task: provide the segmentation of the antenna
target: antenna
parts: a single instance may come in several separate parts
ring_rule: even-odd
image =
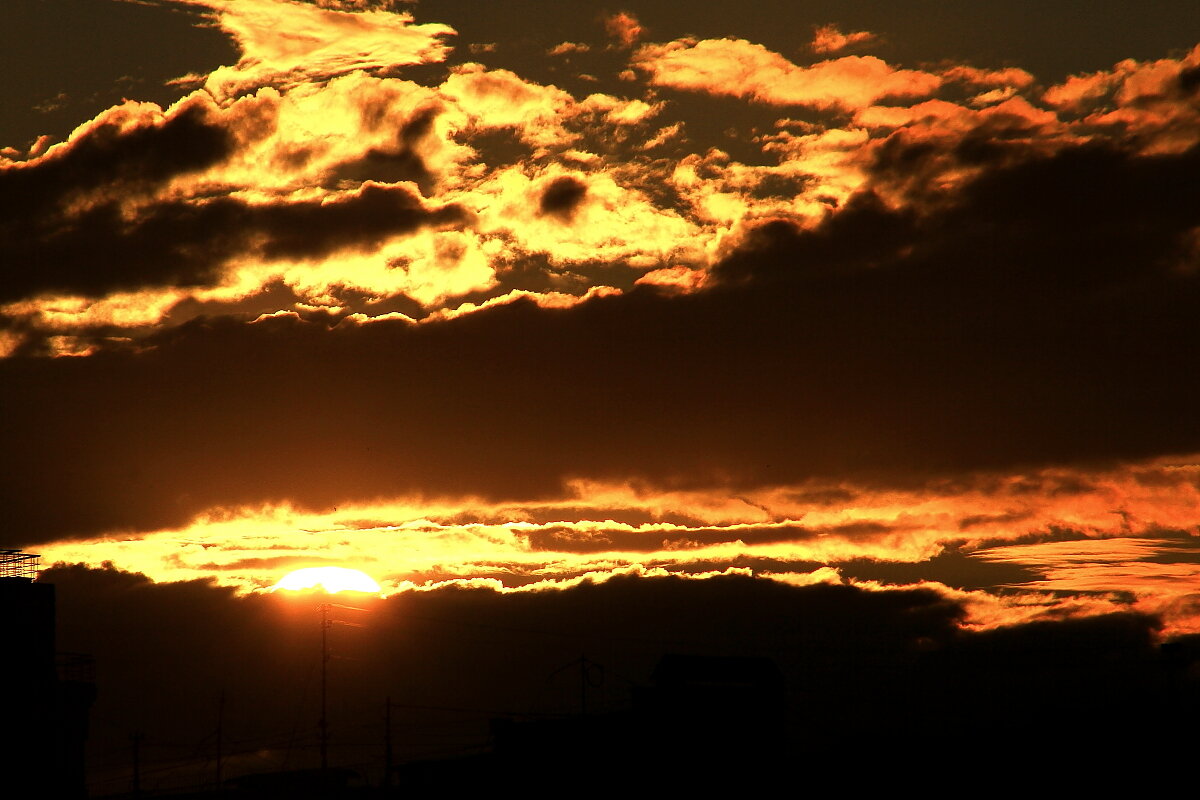
[[[385,769],[383,783],[384,789],[391,788],[393,765],[392,732],[392,724],[391,717],[392,703],[389,695],[385,702]]]
[[[130,735],[130,739],[132,747],[133,765],[132,782],[132,794],[134,798],[139,798],[142,796],[141,791],[141,779],[140,756],[141,743],[144,738],[144,734],[140,731],[135,731]]]
[[[321,616],[320,624],[321,630],[321,662],[320,717],[318,723],[320,739],[320,759],[323,785],[327,786],[329,725],[328,720],[328,667],[331,657],[329,652],[328,631],[335,624],[353,627],[363,627],[360,623],[332,619],[330,615],[333,609],[367,612],[367,609],[335,603],[321,603],[317,605]]]
[[[328,614],[333,604],[323,603],[318,606],[321,616],[321,711],[318,724],[320,735],[320,756],[322,776],[322,786],[326,785],[328,757],[327,679],[329,657],[328,650],[328,630],[331,624]]]
[[[225,696],[225,691],[222,690],[219,696],[216,740],[216,791],[218,795],[223,794],[223,788],[222,784],[223,778],[222,774],[223,762],[223,737]]]

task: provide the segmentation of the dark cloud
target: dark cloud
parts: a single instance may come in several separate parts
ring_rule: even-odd
[[[802,176],[767,174],[761,178],[758,182],[750,191],[750,196],[760,199],[773,198],[783,198],[790,199],[801,193],[812,180]]]
[[[959,519],[958,524],[959,530],[967,531],[974,527],[981,525],[989,525],[997,523],[1010,524],[1024,522],[1033,516],[1032,512],[1021,511],[1019,512],[1009,512],[998,514],[988,514],[970,515]]]
[[[27,236],[39,230],[52,229],[64,222],[59,216],[67,203],[84,199],[96,191],[109,196],[150,190],[179,175],[209,167],[229,156],[233,141],[224,129],[208,121],[206,106],[195,102],[159,125],[150,120],[124,131],[120,121],[102,121],[55,154],[37,163],[0,168],[0,230],[7,238],[21,234]]]
[[[465,220],[465,212],[455,205],[429,209],[405,186],[366,184],[358,192],[344,199],[324,202],[317,201],[265,207],[249,214],[249,229],[270,236],[262,251],[270,258],[297,258],[325,256],[340,249],[376,250],[388,237],[427,226],[456,226]]]
[[[236,255],[255,254],[271,258],[323,257],[339,249],[374,249],[389,237],[425,226],[453,226],[466,218],[457,206],[425,208],[419,195],[403,184],[364,182],[357,191],[327,200],[255,203],[228,196],[151,201],[152,192],[172,179],[215,165],[230,155],[235,145],[232,134],[209,119],[208,106],[196,100],[159,123],[151,116],[124,129],[111,113],[58,152],[38,162],[0,168],[0,303],[52,292],[98,297],[112,291],[213,285],[220,279],[225,261]],[[427,135],[436,114],[428,111],[418,114],[398,131],[395,148],[369,151],[363,161],[345,165],[335,179],[375,177],[414,182],[426,193],[433,191],[432,177],[413,148]],[[267,127],[275,123],[268,118],[255,123]],[[130,201],[140,198],[147,202],[132,206]],[[291,154],[302,161],[304,152]]]
[[[414,117],[401,127],[392,146],[387,148],[371,148],[360,158],[339,167],[331,173],[330,184],[335,185],[342,180],[357,183],[369,180],[387,183],[414,181],[424,196],[428,197],[433,194],[436,180],[416,150],[420,142],[430,134],[437,116],[436,110],[431,108],[417,113]],[[364,119],[371,128],[377,128],[384,124],[385,104],[369,105],[364,111]]]
[[[1184,94],[1191,94],[1200,88],[1200,67],[1185,68],[1181,71],[1178,79],[1179,87]]]
[[[578,179],[571,176],[561,176],[551,181],[542,191],[539,202],[539,209],[542,214],[554,214],[566,220],[570,219],[587,194],[587,185]]]
[[[419,327],[398,321],[336,326],[287,318],[248,326],[232,319],[200,320],[146,341],[147,350],[49,362],[10,359],[0,365],[0,438],[15,475],[0,488],[13,541],[33,542],[63,534],[178,524],[207,507],[289,500],[314,509],[412,492],[519,499],[555,497],[567,478],[640,479],[664,487],[750,487],[840,477],[909,485],[973,471],[1026,469],[1053,463],[1094,463],[1200,450],[1200,421],[1194,413],[1200,338],[1197,277],[1172,265],[1177,240],[1200,221],[1200,153],[1143,157],[1088,145],[985,175],[935,214],[891,211],[868,194],[807,233],[780,222],[763,227],[716,270],[723,284],[700,294],[668,297],[644,288],[565,309],[543,309],[522,301]],[[370,187],[340,203],[273,208],[209,211],[227,223],[194,228],[270,231],[266,251],[286,257],[373,241],[379,234],[455,215],[455,211],[428,212],[402,187]],[[223,247],[216,234],[204,246]]]
[[[1084,541],[1093,538],[1086,531],[1071,527],[1059,525],[1049,525],[1043,530],[1038,530],[1022,534],[1018,536],[1008,536],[977,540],[973,544],[972,550],[976,552],[985,553],[987,549],[995,547],[1002,547],[1059,542]]]
[[[920,562],[902,562],[856,559],[833,564],[845,578],[864,581],[876,581],[887,584],[907,585],[925,581],[935,581],[954,588],[965,590],[994,589],[999,586],[1019,584],[1041,579],[1042,573],[1018,564],[989,562],[950,546],[938,555]]]
[[[456,206],[425,208],[419,195],[405,185],[366,184],[356,192],[327,202],[318,200],[257,204],[226,196],[193,202],[171,201],[154,204],[129,221],[117,200],[108,201],[72,217],[37,227],[27,235],[7,237],[0,246],[0,256],[8,266],[0,291],[0,301],[18,300],[44,292],[58,292],[96,297],[112,291],[159,287],[211,285],[219,281],[225,261],[235,255],[257,253],[269,258],[317,258],[341,249],[374,249],[389,237],[427,226],[455,226],[464,220],[464,212]]]

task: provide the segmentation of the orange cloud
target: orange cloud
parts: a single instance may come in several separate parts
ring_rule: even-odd
[[[903,128],[907,135],[925,137],[938,136],[957,137],[970,130],[1001,120],[1009,122],[1013,126],[1026,129],[1029,138],[1050,139],[1050,134],[1066,131],[1065,127],[1052,112],[1037,108],[1021,97],[1012,97],[998,104],[978,110],[941,100],[930,100],[910,106],[873,106],[857,111],[854,122],[868,128]]]
[[[837,52],[853,45],[870,42],[876,39],[876,34],[865,31],[842,33],[836,25],[830,24],[816,27],[810,47],[815,53],[824,54]]]
[[[1027,475],[979,476],[970,483],[900,491],[848,486],[795,485],[739,494],[716,491],[673,491],[582,481],[567,487],[561,497],[523,504],[498,504],[471,497],[393,501],[315,512],[287,507],[215,510],[185,529],[46,546],[46,559],[98,563],[109,560],[160,579],[192,579],[204,572],[178,544],[192,542],[205,565],[223,551],[231,562],[272,554],[310,557],[333,546],[337,558],[358,559],[420,572],[440,564],[463,577],[492,573],[494,563],[547,575],[590,569],[600,560],[614,564],[667,563],[679,566],[745,559],[830,564],[859,557],[884,562],[921,563],[953,545],[983,562],[1022,564],[1045,572],[1027,587],[1032,591],[1119,591],[1120,586],[1149,595],[1191,590],[1195,579],[1194,554],[1200,541],[1200,469],[1193,464],[1149,463],[1097,474],[1054,469]],[[273,578],[250,570],[237,579],[253,586]],[[565,296],[549,304],[578,302]]]
[[[1071,76],[1063,83],[1052,86],[1043,93],[1042,100],[1048,104],[1061,109],[1072,111],[1078,111],[1087,103],[1102,97],[1110,91],[1117,81],[1117,75],[1105,72],[1098,72],[1080,76]]]
[[[554,56],[568,55],[574,53],[587,52],[591,49],[589,45],[585,43],[568,42],[564,41],[546,51],[547,55]]]
[[[1046,90],[1042,97],[1044,102],[1066,113],[1081,115],[1075,126],[1090,133],[1100,129],[1115,130],[1139,144],[1143,154],[1184,152],[1200,140],[1200,103],[1191,87],[1200,68],[1200,44],[1180,58],[1141,62],[1131,59],[1122,60],[1110,70],[1075,76]]]
[[[626,11],[621,11],[603,18],[604,27],[608,35],[617,40],[623,47],[630,47],[641,37],[645,30],[634,15]]]
[[[874,56],[850,56],[801,67],[763,46],[739,39],[700,40],[680,40],[662,45],[645,45],[634,54],[633,65],[646,72],[654,85],[740,97],[777,105],[800,105],[818,108],[862,108],[884,97],[917,97],[929,95],[941,85],[941,78],[930,73],[914,70],[896,69]]]
[[[615,125],[631,125],[646,122],[660,112],[664,106],[662,102],[651,104],[639,99],[622,99],[609,95],[596,93],[588,96],[577,105],[580,112],[596,111],[604,114],[605,121]]]
[[[945,70],[941,74],[946,80],[964,83],[976,86],[1026,88],[1034,82],[1034,76],[1025,70],[1013,67],[993,70],[980,69],[964,65],[957,65]]]
[[[903,489],[813,482],[738,492],[717,489],[671,490],[645,484],[575,480],[556,496],[522,502],[497,502],[469,496],[397,498],[322,510],[283,506],[215,508],[184,526],[133,535],[116,531],[93,539],[40,546],[46,562],[108,563],[164,581],[208,579],[246,591],[271,586],[285,570],[314,563],[346,563],[380,578],[392,590],[426,590],[447,585],[488,585],[501,590],[562,587],[629,574],[686,574],[695,577],[739,571],[793,584],[846,583],[878,592],[917,587],[932,590],[965,607],[964,626],[981,630],[1043,620],[1089,616],[1133,609],[1161,617],[1167,634],[1199,631],[1200,469],[1195,459],[1149,461],[1102,470],[1058,468],[1015,474],[980,474]],[[488,302],[491,306],[532,301],[546,308],[569,308],[580,303],[574,296],[516,294]],[[410,326],[439,325],[478,309],[465,307]],[[653,282],[687,285],[692,278],[663,269]],[[343,319],[341,326],[371,326],[381,323],[361,317]]]
[[[671,288],[680,290],[693,291],[704,287],[708,282],[708,273],[703,270],[694,269],[682,266],[673,266],[650,271],[639,277],[634,283],[640,285],[651,285]]]

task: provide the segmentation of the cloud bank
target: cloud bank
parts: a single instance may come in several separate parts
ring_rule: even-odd
[[[1186,631],[1194,626],[1195,458],[1200,442],[1194,407],[1200,229],[1200,47],[1157,59],[1127,60],[1050,85],[1018,65],[898,62],[890,55],[837,55],[870,37],[821,27],[812,64],[744,38],[661,34],[626,13],[588,22],[597,41],[536,48],[537,68],[500,61],[503,46],[455,55],[451,28],[393,3],[195,2],[241,51],[239,61],[179,81],[184,96],[168,107],[130,100],[101,113],[62,140],[0,157],[0,440],[14,476],[0,488],[9,545],[60,548],[63,560],[113,560],[165,580],[210,572],[245,590],[317,556],[339,536],[429,548],[409,566],[385,567],[394,585],[493,578],[509,588],[620,569],[720,572],[732,565],[787,580],[836,569],[831,581],[936,581],[943,596],[981,591],[971,574],[1025,587],[1028,605],[970,595],[978,624],[1134,608]],[[163,551],[182,532],[229,557]],[[288,520],[320,530],[317,539],[286,545]],[[569,59],[587,60],[594,80],[552,71]],[[1037,591],[1077,591],[1068,610]],[[1075,570],[1089,552],[1106,568]]]

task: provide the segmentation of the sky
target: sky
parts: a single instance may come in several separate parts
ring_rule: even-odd
[[[917,597],[945,609],[947,630],[980,635],[1135,617],[1158,640],[1200,632],[1200,377],[1200,11],[1194,2],[982,4],[839,2],[715,4],[473,3],[456,0],[9,0],[0,58],[7,79],[0,120],[0,444],[5,455],[3,546],[41,553],[68,598],[176,591],[215,606],[254,602],[291,569],[330,564],[364,570],[404,604],[458,590],[516,604],[612,583],[620,596],[680,580],[705,596],[744,580],[766,592],[839,592],[889,609]]]

